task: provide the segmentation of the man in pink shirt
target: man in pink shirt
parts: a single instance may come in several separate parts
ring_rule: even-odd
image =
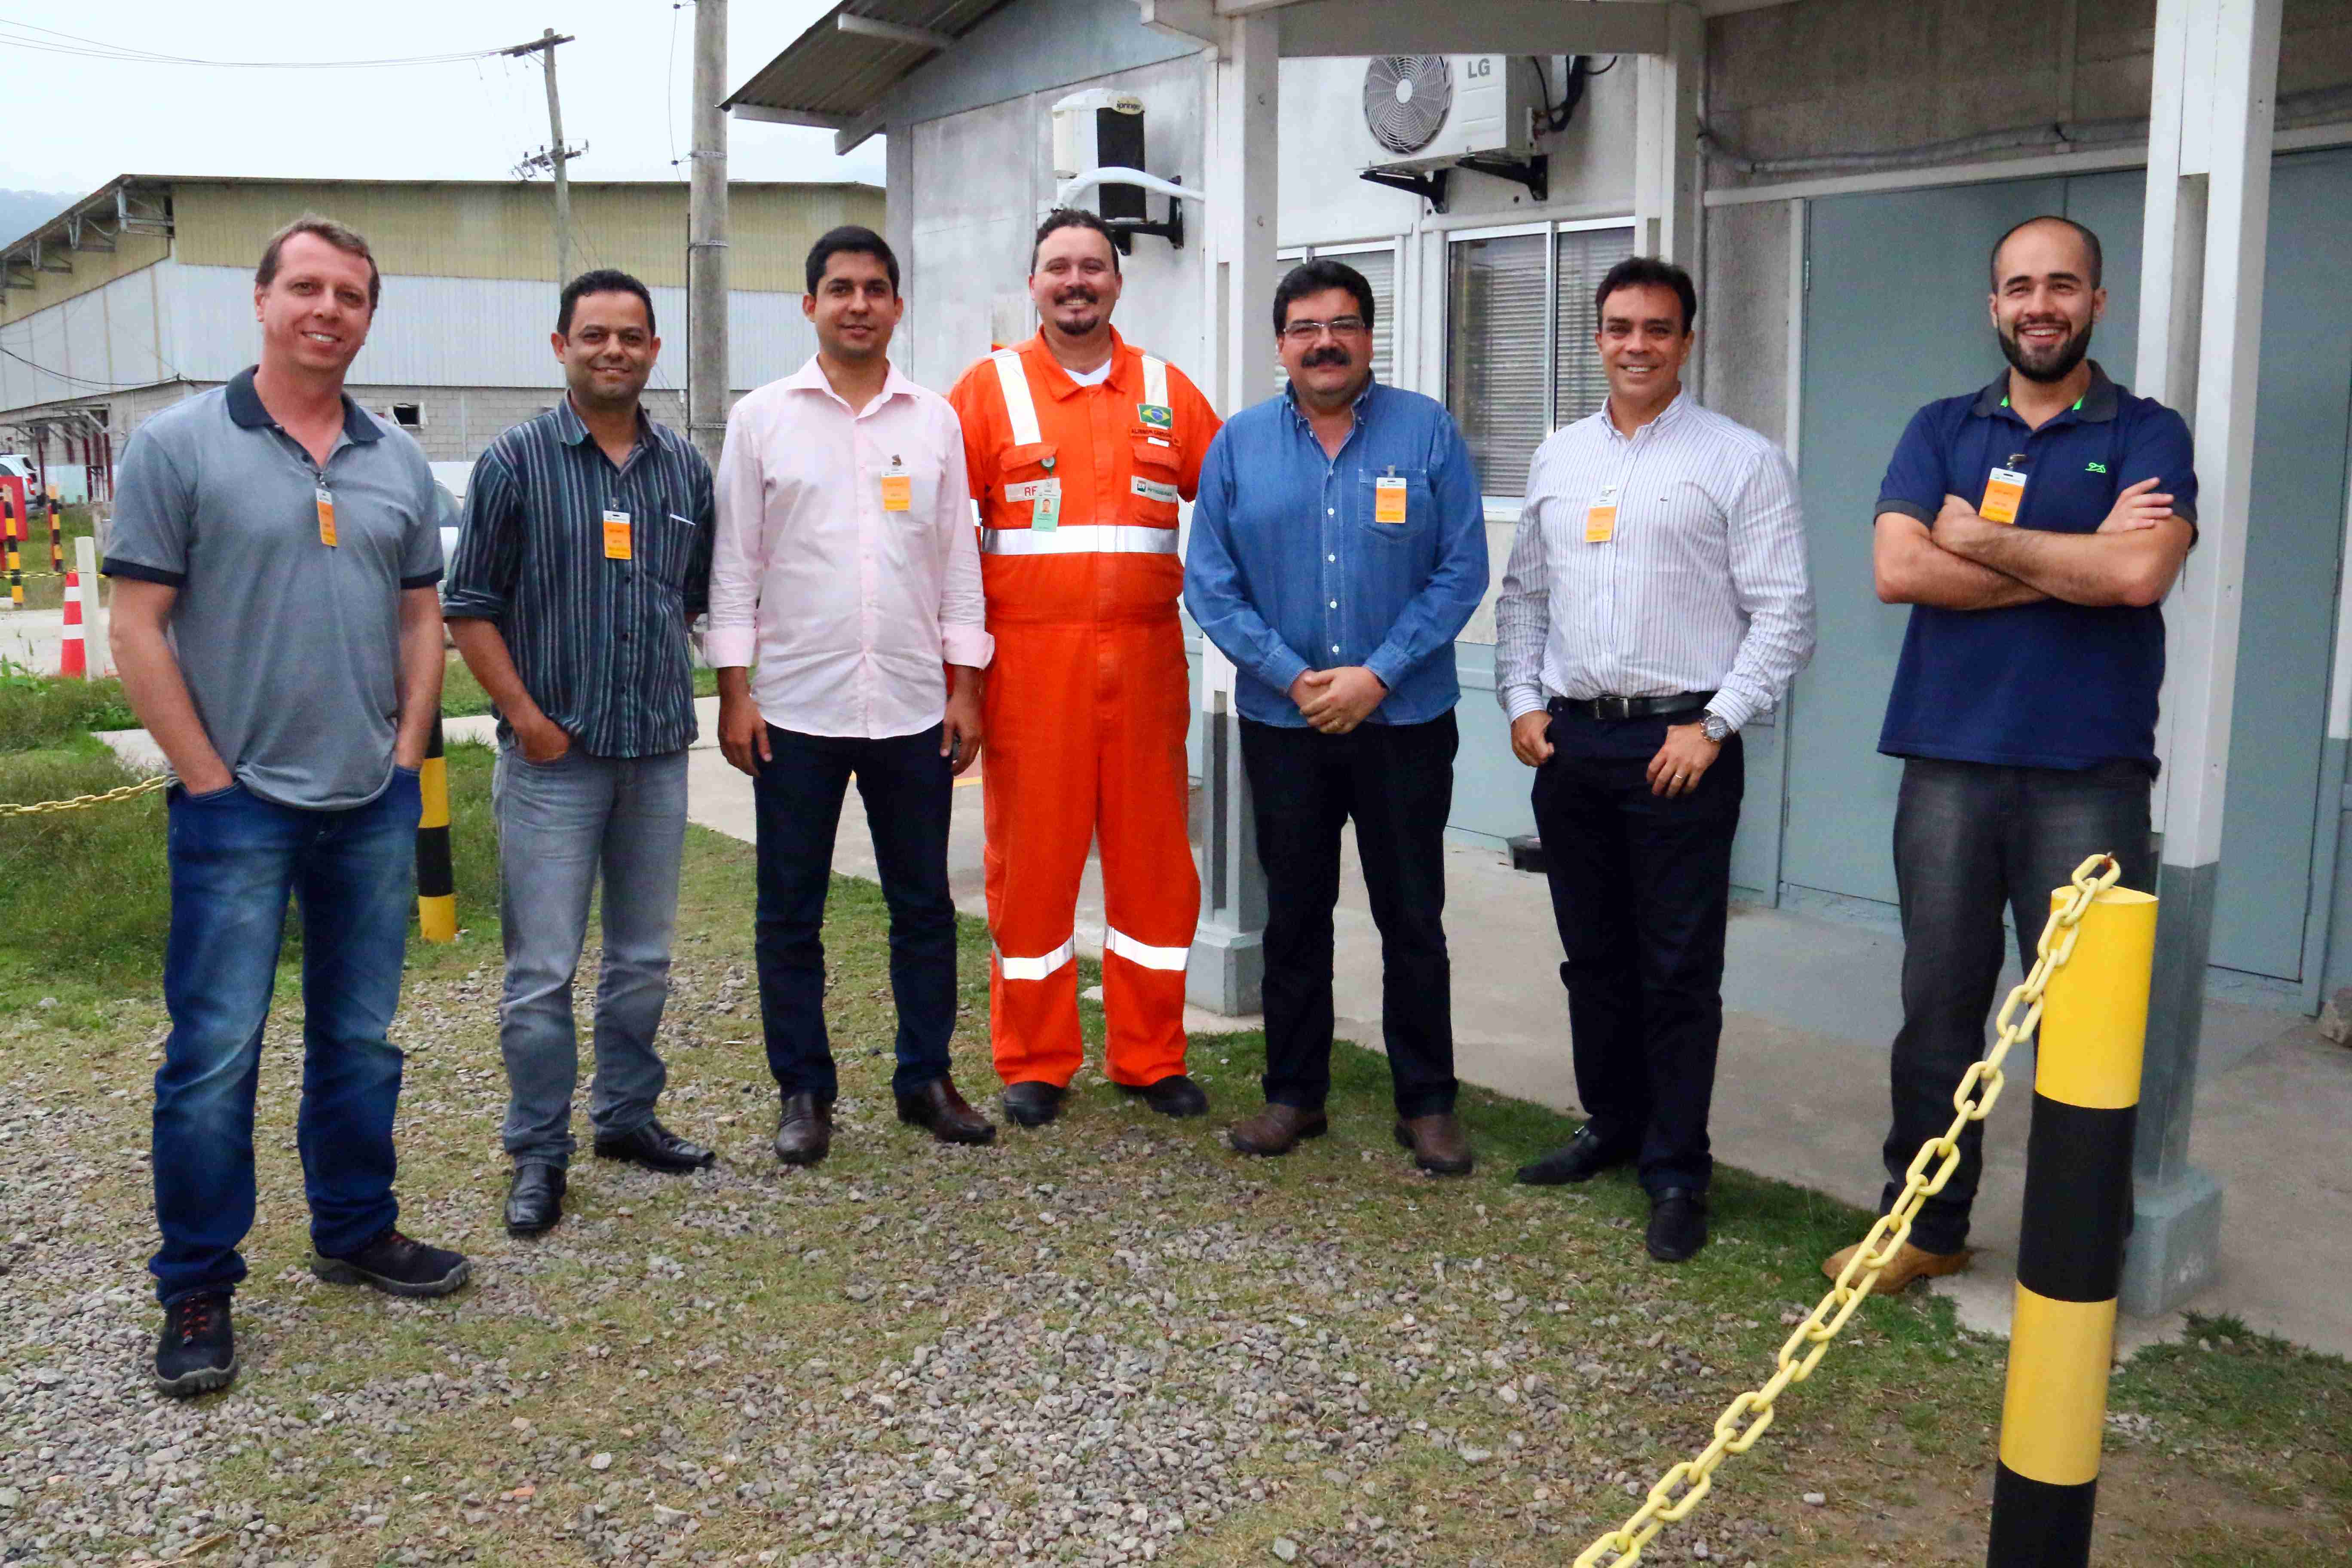
[[[982,740],[982,679],[991,658],[960,425],[947,401],[900,375],[886,353],[902,309],[898,262],[887,243],[870,229],[845,226],[820,237],[807,257],[805,310],[820,350],[798,373],[749,394],[730,415],[719,469],[707,653],[718,671],[723,754],[754,779],[758,840],[756,952],[767,1056],[782,1100],[774,1152],[787,1164],[814,1165],[828,1153],[836,1079],[824,1017],[823,916],[839,814],[853,773],[864,801],[890,921],[891,983],[898,1016],[894,1088],[898,1117],[947,1142],[988,1143],[997,1130],[951,1084],[949,1047],[956,1008],[956,928],[946,863],[952,779],[977,761]]]

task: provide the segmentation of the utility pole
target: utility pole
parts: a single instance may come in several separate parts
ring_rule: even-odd
[[[726,426],[730,384],[728,343],[728,239],[727,116],[720,106],[726,96],[727,0],[695,0],[692,141],[688,264],[689,335],[688,433],[714,469],[718,464]]]
[[[526,170],[543,164],[551,170],[553,179],[554,226],[557,284],[561,287],[572,279],[568,161],[577,151],[566,147],[562,132],[556,68],[556,46],[576,40],[571,36],[558,36],[552,28],[544,29],[541,38],[500,51],[504,55],[519,58],[539,52],[545,75],[551,136],[550,145],[542,153],[525,160],[520,167]]]

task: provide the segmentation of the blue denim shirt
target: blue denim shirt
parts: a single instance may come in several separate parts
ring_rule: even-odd
[[[1482,498],[1471,455],[1448,411],[1432,398],[1373,383],[1357,399],[1354,428],[1336,458],[1329,458],[1288,391],[1236,415],[1214,438],[1204,461],[1186,551],[1185,606],[1202,631],[1239,668],[1236,703],[1243,717],[1270,725],[1306,727],[1286,692],[1302,672],[1350,665],[1368,667],[1390,689],[1369,721],[1402,725],[1435,720],[1459,700],[1453,643],[1490,586]],[[1380,521],[1377,504],[1382,480],[1402,480],[1403,521]]]

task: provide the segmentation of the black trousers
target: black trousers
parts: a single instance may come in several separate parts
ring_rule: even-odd
[[[2147,892],[2156,889],[2150,836],[2151,774],[2142,763],[2118,760],[2080,771],[1906,758],[1894,832],[1894,854],[1906,947],[1902,976],[1904,1023],[1894,1043],[1891,1065],[1892,1126],[1882,1152],[1889,1179],[1882,1195],[1882,1214],[1900,1194],[1908,1166],[1924,1142],[1945,1132],[1954,1114],[1953,1096],[1962,1077],[1987,1048],[1987,1025],[2003,958],[2002,913],[2012,914],[2021,964],[2030,971],[2049,912],[2049,895],[2092,853],[2114,853],[2121,867],[2120,885]],[[1951,1253],[1964,1247],[1981,1171],[1981,1123],[1971,1122],[1959,1136],[1960,1161],[1944,1191],[1926,1200],[1914,1226],[1911,1243],[1931,1252]]]
[[[1444,930],[1444,830],[1450,813],[1457,729],[1451,711],[1435,720],[1408,726],[1367,722],[1343,736],[1242,720],[1240,747],[1253,795],[1257,854],[1268,882],[1263,992],[1267,1043],[1264,1091],[1268,1102],[1320,1111],[1328,1096],[1333,1024],[1334,910],[1339,891],[1342,825],[1352,819],[1371,910],[1381,939],[1383,1033],[1398,1114],[1405,1119],[1452,1110],[1456,1096],[1450,1008],[1450,963]]]
[[[827,1105],[836,1097],[837,1078],[824,1018],[824,953],[821,934],[839,817],[853,772],[863,798],[889,918],[889,979],[898,1014],[894,1091],[903,1095],[948,1074],[956,1005],[957,931],[947,863],[953,772],[940,752],[940,725],[912,735],[877,739],[814,736],[767,726],[771,757],[754,777],[757,836],[755,950],[767,1058],[782,1097],[808,1092]]]
[[[1706,1188],[1713,1173],[1707,1126],[1719,1040],[1730,856],[1745,785],[1741,741],[1732,735],[1694,790],[1675,799],[1652,795],[1645,774],[1669,724],[1664,716],[1607,721],[1561,713],[1549,726],[1553,755],[1538,769],[1532,800],[1562,946],[1578,1093],[1596,1138],[1633,1156],[1644,1189]]]

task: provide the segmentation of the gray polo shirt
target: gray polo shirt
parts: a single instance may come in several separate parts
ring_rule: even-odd
[[[399,605],[403,590],[433,586],[441,575],[436,490],[422,451],[410,437],[344,399],[344,427],[322,468],[267,414],[247,369],[223,387],[201,394],[151,418],[134,435],[121,462],[105,574],[164,584],[177,589],[168,628],[180,668],[209,740],[249,792],[282,805],[344,810],[371,802],[390,784],[398,711]],[[331,495],[336,543],[322,542],[318,493]]]

